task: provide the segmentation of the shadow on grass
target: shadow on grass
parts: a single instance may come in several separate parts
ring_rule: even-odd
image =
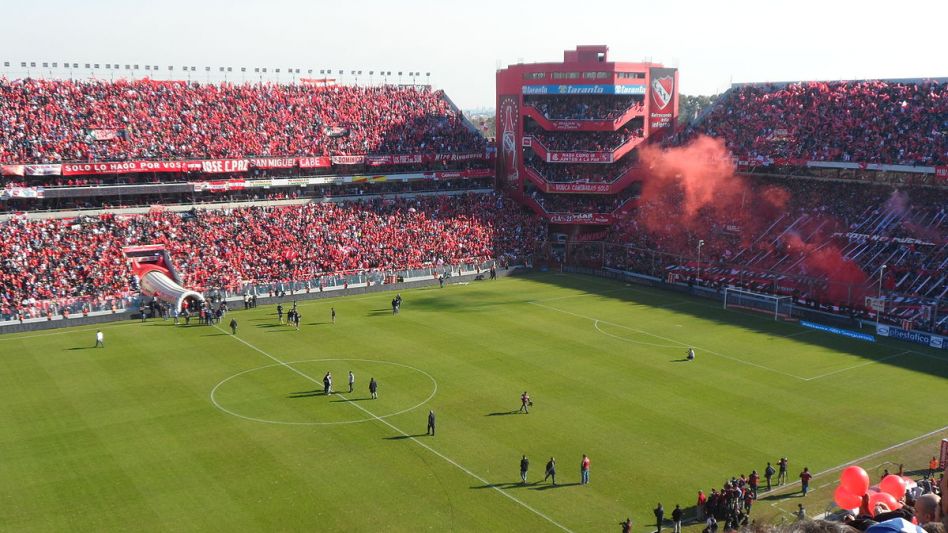
[[[305,325],[310,325],[312,326],[328,324],[328,322],[310,322],[312,323],[308,323]]]
[[[95,347],[90,347],[86,346],[84,347],[75,347],[69,348],[66,350],[71,351],[82,350],[95,349]]]
[[[421,437],[427,436],[427,434],[415,434],[413,435],[399,435],[383,438],[386,440],[403,440],[412,438]]]
[[[565,483],[553,485],[547,485],[537,486],[531,487],[531,490],[535,490],[540,491],[560,488],[564,487],[577,486],[582,483],[577,482],[572,483]],[[538,481],[535,485],[539,483]]]
[[[259,328],[271,328],[283,326],[285,324],[275,324],[269,323],[271,324],[259,324],[254,326],[254,327]]]
[[[494,412],[486,414],[485,416],[502,416],[519,414],[519,410],[514,410],[510,411]]]
[[[292,328],[271,331],[267,331],[267,333],[282,333],[284,332],[299,331],[295,328],[291,327]]]
[[[314,390],[312,391],[308,391],[292,393],[286,396],[289,398],[294,399],[297,398],[306,398],[318,396],[325,396],[324,392],[321,390]]]
[[[354,402],[370,400],[373,399],[370,397],[362,397],[358,398],[341,398],[336,400],[332,400],[332,403],[341,402]]]
[[[221,336],[225,336],[229,334],[223,333],[213,333],[211,334],[206,334],[201,336],[204,337],[208,337]]]
[[[367,316],[374,316],[391,315],[393,314],[391,309],[387,309],[385,310],[373,310],[368,313],[367,312]]]
[[[683,359],[674,359],[669,361],[669,362],[678,363],[686,362],[690,361],[686,358],[681,358]]]

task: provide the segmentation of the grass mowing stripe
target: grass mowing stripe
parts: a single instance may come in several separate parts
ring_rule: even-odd
[[[564,531],[573,532],[569,529],[523,501],[509,494],[450,458],[444,455],[395,426],[386,420],[380,418],[370,411],[356,403],[347,401],[348,404],[361,410],[373,419],[378,421],[442,459],[485,485],[489,485],[492,489]],[[228,335],[232,338],[271,359],[279,365],[287,368],[317,385],[321,386],[322,382],[293,367],[289,364],[275,357],[256,346],[234,335]],[[336,393],[342,400],[348,400],[342,393]],[[227,332],[215,324],[213,327],[225,333]]]
[[[675,343],[683,347],[692,346],[701,350],[701,351],[713,354],[723,358],[772,372],[803,381],[808,381],[808,379],[797,375],[787,373],[762,365],[747,361],[692,344],[682,342],[677,340],[619,324],[575,313],[533,301],[530,304],[566,314],[604,324],[626,329],[631,331],[648,335],[663,340]]]

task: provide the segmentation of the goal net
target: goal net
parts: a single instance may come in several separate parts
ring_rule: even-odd
[[[758,312],[765,313],[771,316],[776,320],[781,318],[786,319],[790,318],[793,307],[792,298],[788,296],[781,296],[759,293],[731,287],[726,287],[724,295],[724,308],[728,309],[732,308],[743,309]]]

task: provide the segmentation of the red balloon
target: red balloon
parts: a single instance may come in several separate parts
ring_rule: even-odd
[[[891,474],[882,479],[879,487],[882,492],[890,494],[897,500],[904,498],[905,494],[905,482],[899,475]]]
[[[868,475],[864,469],[858,466],[849,466],[842,471],[840,477],[840,486],[845,488],[851,494],[860,496],[866,493],[869,487],[870,479]]]
[[[834,500],[841,509],[849,510],[858,508],[860,506],[862,499],[861,495],[852,494],[842,484],[836,488],[834,495]]]
[[[891,511],[901,508],[901,506],[892,495],[885,492],[876,492],[869,495],[869,505],[870,511],[874,516],[876,512],[875,506],[880,503],[884,504],[890,512]]]

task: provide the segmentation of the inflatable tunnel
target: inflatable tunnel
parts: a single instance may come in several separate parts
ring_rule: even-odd
[[[183,287],[180,279],[170,260],[170,256],[164,246],[158,245],[127,247],[122,251],[130,262],[132,272],[138,277],[142,298],[152,297],[169,304],[180,313],[183,309],[186,301],[188,309],[198,309],[205,299],[201,293]]]

